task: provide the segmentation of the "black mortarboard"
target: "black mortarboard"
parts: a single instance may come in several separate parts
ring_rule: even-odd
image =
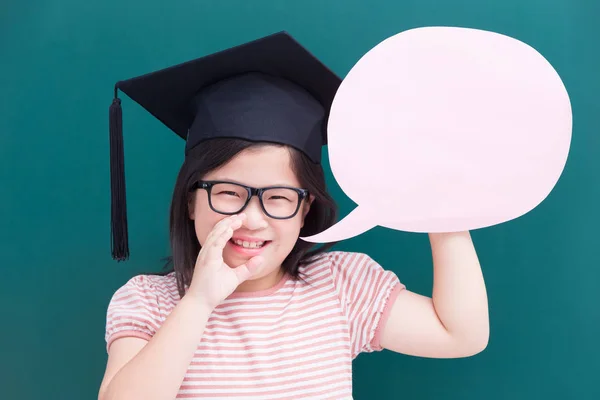
[[[265,141],[290,145],[305,153],[314,163],[321,163],[321,146],[327,144],[326,127],[330,106],[342,80],[284,31],[272,35],[155,72],[119,82],[115,86],[115,97],[109,111],[110,121],[111,190],[112,196],[111,212],[112,256],[119,261],[129,257],[125,189],[124,157],[120,100],[117,95],[119,89],[186,141],[185,154],[206,139],[232,137],[255,141]]]

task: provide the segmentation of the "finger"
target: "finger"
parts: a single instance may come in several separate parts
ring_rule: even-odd
[[[238,285],[247,280],[251,277],[258,271],[260,266],[263,264],[264,260],[261,256],[255,256],[246,262],[246,263],[232,269],[238,279]]]
[[[235,218],[230,220],[227,224],[225,224],[218,230],[215,233],[213,241],[208,247],[212,247],[223,248],[226,243],[232,236],[234,231],[242,226],[242,219],[238,218]]]
[[[209,248],[213,248],[217,250],[222,250],[227,242],[229,240],[230,240],[233,235],[233,229],[230,225],[222,231],[218,237],[215,237],[215,240],[214,240]]]
[[[210,247],[213,242],[222,235],[224,231],[226,231],[229,226],[234,227],[235,230],[241,226],[242,222],[245,218],[245,214],[238,214],[240,215],[235,215],[225,218],[217,223],[213,228],[209,234],[204,244],[205,247]]]
[[[215,245],[214,241],[218,238],[227,230],[228,226],[234,226],[241,225],[241,221],[246,217],[243,213],[238,215],[233,215],[229,217],[223,219],[217,223],[209,233],[206,239],[202,245],[199,253],[197,258],[197,262],[203,263],[206,256],[207,251]]]
[[[224,248],[228,241],[232,238],[234,230],[239,228],[242,223],[240,219],[232,221],[227,227],[227,225],[219,232],[218,236],[215,235],[214,239],[207,247],[207,256],[210,260],[214,260],[221,259]]]
[[[232,218],[228,218],[228,222],[227,220],[222,226],[222,230],[221,228],[218,232],[215,232],[215,239],[219,238],[222,234],[223,232],[228,230],[229,229],[235,230],[240,228],[243,224],[246,217],[247,216],[243,213],[238,215],[234,215]]]

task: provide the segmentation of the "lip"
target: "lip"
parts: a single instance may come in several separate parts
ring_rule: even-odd
[[[268,240],[260,238],[248,236],[242,236],[234,235],[232,238],[232,240],[238,240],[250,242],[267,242]]]
[[[266,242],[262,247],[250,249],[251,248],[245,248],[234,243],[232,240],[245,240],[241,237],[237,237],[227,242],[226,246],[230,248],[237,253],[242,255],[251,257],[259,255],[271,244],[271,241],[265,241]],[[264,241],[260,240],[254,239],[248,240],[248,238],[244,239],[249,242],[252,241]]]

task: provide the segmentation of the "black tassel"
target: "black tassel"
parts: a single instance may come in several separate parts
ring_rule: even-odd
[[[122,115],[121,102],[117,94],[118,89],[115,85],[115,92],[113,101],[109,109],[110,162],[111,194],[111,228],[112,244],[111,249],[113,259],[120,261],[128,259],[129,255],[126,201],[124,157],[124,150],[122,128]]]

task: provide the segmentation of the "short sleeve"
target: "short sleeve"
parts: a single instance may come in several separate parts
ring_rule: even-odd
[[[405,288],[393,271],[385,270],[379,264],[366,254],[350,252],[333,252],[331,266],[334,285],[338,294],[342,308],[348,320],[350,334],[352,358],[363,352],[370,352],[383,350],[380,344],[381,331],[387,321],[392,306],[400,291]]]
[[[154,336],[160,324],[160,310],[157,293],[153,285],[148,276],[143,275],[139,275],[132,278],[115,292],[110,301],[107,309],[105,339],[107,352],[110,346],[116,339],[124,337],[136,337],[149,340]]]

